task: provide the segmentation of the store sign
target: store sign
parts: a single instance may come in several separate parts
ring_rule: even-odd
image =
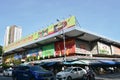
[[[28,51],[27,57],[30,56],[28,57],[33,56],[35,56],[33,57],[38,56],[38,51],[39,53],[40,48],[34,48],[36,49],[32,49]]]
[[[98,44],[98,50],[99,54],[104,54],[111,55],[111,53],[110,46],[109,46],[106,44],[100,42],[96,43]]]
[[[70,55],[75,53],[75,40],[73,39],[68,39],[70,40],[66,40],[65,43],[66,50],[65,51],[66,51],[65,54],[66,55]],[[58,56],[63,56],[64,55],[64,45],[63,41],[59,42],[56,42],[55,45],[55,55]]]
[[[42,49],[42,51],[43,49],[42,54],[43,59],[44,57],[48,57],[49,59],[50,56],[54,56],[54,52],[55,52],[54,48],[54,44],[48,44],[50,45],[43,46]]]
[[[89,47],[88,43],[80,41],[76,41],[76,53],[83,54],[90,54],[90,45]]]
[[[76,24],[75,16],[71,16],[71,17],[57,23],[58,24],[53,24],[42,30],[36,32],[30,35],[23,38],[22,39],[10,44],[9,45],[4,47],[4,52],[6,52],[10,50],[20,46],[23,45],[27,44],[41,38],[49,35],[59,31],[64,28],[67,28],[75,26]]]
[[[112,55],[120,55],[120,48],[115,46],[111,46],[112,50]]]

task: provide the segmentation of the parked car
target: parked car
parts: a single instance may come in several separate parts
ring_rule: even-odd
[[[12,68],[8,68],[8,69],[3,70],[3,76],[12,76],[12,71],[13,69]]]
[[[70,67],[66,68],[66,69],[62,71],[57,73],[56,76],[56,80],[70,80],[82,78],[85,74],[86,76],[87,71],[86,73],[86,70],[80,67]]]
[[[4,72],[3,71],[3,68],[0,68],[0,73]]]
[[[12,74],[13,74],[12,78],[14,79],[12,80],[55,80],[55,76],[54,75],[51,71],[46,70],[43,68],[39,66],[33,65],[24,65],[26,66],[20,65],[22,66],[19,66],[14,69]]]

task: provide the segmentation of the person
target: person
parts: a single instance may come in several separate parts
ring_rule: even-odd
[[[95,75],[92,69],[87,66],[86,68],[85,66],[87,73],[86,75],[88,77],[84,80],[95,80]]]

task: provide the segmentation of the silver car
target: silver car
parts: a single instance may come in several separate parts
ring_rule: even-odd
[[[86,76],[87,71],[86,73],[86,70],[80,67],[68,67],[68,68],[62,71],[57,73],[56,76],[56,80],[70,80],[82,78],[85,74]]]
[[[12,70],[14,69],[9,69],[11,68],[3,70],[3,76],[12,76]]]

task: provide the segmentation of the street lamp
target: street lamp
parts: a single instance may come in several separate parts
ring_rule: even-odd
[[[63,39],[64,50],[64,54],[63,61],[66,61],[66,50],[65,39],[65,34],[63,28],[62,27]]]
[[[61,22],[62,30],[63,43],[64,47],[64,54],[63,61],[67,62],[66,61],[66,51],[65,38],[65,34],[64,30],[63,30],[67,23],[65,22]],[[56,21],[60,23],[59,19],[56,19],[58,20]]]

